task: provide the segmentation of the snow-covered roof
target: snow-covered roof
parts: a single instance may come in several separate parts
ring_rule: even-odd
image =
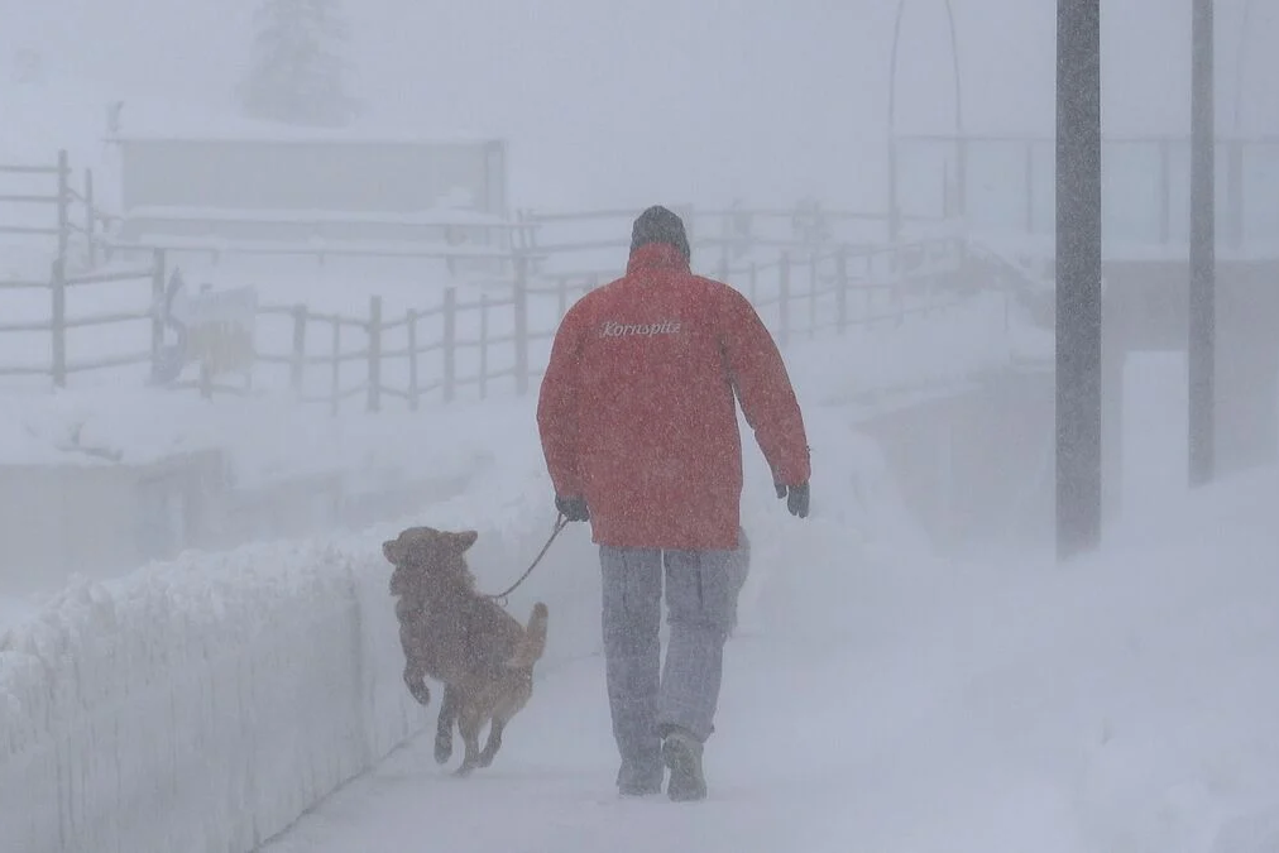
[[[204,140],[291,143],[319,142],[326,143],[479,144],[497,141],[493,136],[442,129],[427,122],[420,123],[401,119],[392,121],[373,115],[345,127],[305,127],[248,118],[229,108],[201,105],[179,105],[123,97],[118,129],[105,136],[110,141],[119,142],[151,140],[191,141]]]

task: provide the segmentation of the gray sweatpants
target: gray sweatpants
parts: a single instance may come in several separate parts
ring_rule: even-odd
[[[623,762],[618,781],[661,778],[659,727],[667,723],[682,727],[703,741],[713,732],[722,675],[723,647],[736,621],[737,599],[748,570],[749,548],[744,535],[737,551],[671,551],[601,547],[603,630],[607,687],[615,739]],[[671,634],[663,668],[661,663],[660,628],[663,585]]]

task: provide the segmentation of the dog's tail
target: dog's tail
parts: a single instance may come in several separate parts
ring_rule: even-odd
[[[544,603],[538,602],[534,606],[523,636],[520,640],[507,666],[514,669],[531,669],[544,653],[547,639],[548,609]]]

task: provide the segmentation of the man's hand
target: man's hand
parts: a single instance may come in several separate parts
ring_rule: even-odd
[[[590,515],[585,499],[577,496],[571,497],[564,497],[557,495],[555,501],[557,509],[568,521],[589,521]]]
[[[791,514],[800,518],[806,518],[809,511],[809,498],[810,494],[808,482],[794,486],[788,486],[780,484],[774,484],[778,499],[787,498],[787,508]]]

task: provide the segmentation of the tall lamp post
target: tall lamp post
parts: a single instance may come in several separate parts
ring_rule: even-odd
[[[1238,42],[1235,54],[1236,58],[1234,96],[1232,101],[1233,113],[1233,128],[1235,136],[1239,137],[1242,133],[1242,126],[1241,122],[1243,85],[1247,64],[1249,41],[1248,36],[1250,31],[1254,0],[1244,0],[1239,32]],[[1212,47],[1211,40],[1208,46]]]
[[[1188,450],[1189,482],[1191,486],[1203,485],[1213,480],[1215,464],[1214,409],[1215,405],[1215,141],[1213,0],[1192,0],[1191,150],[1189,319],[1188,328]]]
[[[904,14],[908,0],[898,0],[890,49],[888,112],[889,147],[888,202],[888,234],[890,242],[896,242],[900,235],[901,221],[898,176],[899,170],[896,131],[897,83],[898,59]],[[958,36],[952,0],[943,0],[949,32],[954,93],[954,126],[956,150],[956,204],[961,211],[966,208],[966,145],[963,136],[962,88],[958,48]]]
[[[1056,152],[1056,517],[1058,557],[1063,560],[1095,548],[1100,543],[1102,496],[1101,408],[1101,249],[1100,0],[1058,0]]]

